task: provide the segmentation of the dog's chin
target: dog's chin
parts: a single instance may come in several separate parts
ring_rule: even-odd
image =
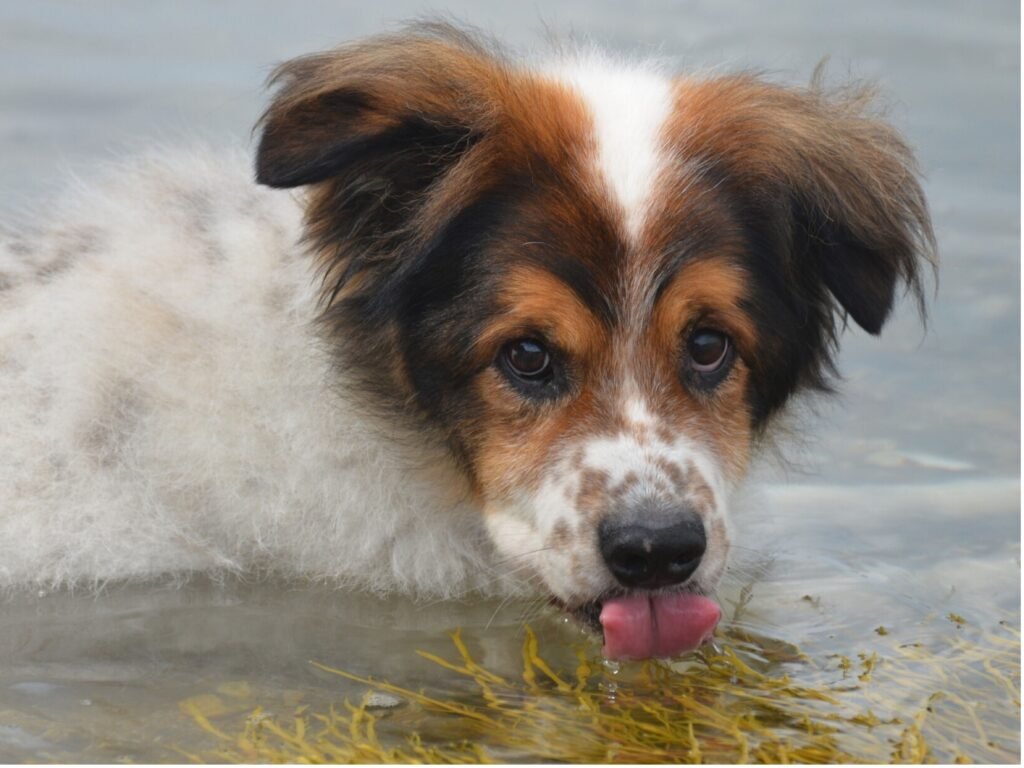
[[[551,601],[589,630],[603,637],[603,654],[610,659],[637,659],[673,657],[693,651],[710,638],[721,616],[719,605],[704,594],[704,590],[696,583],[673,591],[610,591],[594,599],[570,603],[555,598]]]

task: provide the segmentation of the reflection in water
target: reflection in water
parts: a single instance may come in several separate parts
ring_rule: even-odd
[[[7,602],[0,634],[0,658],[13,659],[0,670],[0,753],[13,759],[170,760],[187,755],[255,760],[316,754],[349,759],[472,757],[479,748],[495,759],[568,760],[817,760],[955,759],[1016,762],[1019,751],[1019,545],[1005,537],[1007,512],[1017,503],[1019,485],[1009,481],[879,488],[773,487],[764,492],[758,514],[773,520],[770,538],[753,527],[729,581],[726,616],[713,648],[667,667],[624,664],[613,669],[600,663],[598,643],[551,609],[529,604],[387,602],[303,584],[194,583],[184,588],[120,587],[98,596],[24,595]],[[523,677],[527,619],[549,668],[534,662]],[[476,668],[453,651],[450,633],[459,628]]]
[[[16,662],[0,676],[0,753],[10,760],[300,760],[471,759],[585,761],[871,761],[969,758],[976,761],[1017,762],[1018,750],[1020,636],[1015,617],[996,619],[991,604],[960,614],[937,605],[924,612],[880,605],[870,582],[852,579],[797,581],[812,592],[792,592],[793,582],[772,578],[782,562],[776,559],[758,581],[737,592],[713,646],[673,664],[602,664],[597,644],[551,610],[537,614],[533,606],[485,604],[421,606],[400,600],[380,601],[318,588],[279,585],[195,584],[185,589],[120,588],[95,598],[52,595],[7,603],[0,653]],[[858,602],[867,610],[836,610],[833,605]],[[537,635],[519,621],[527,611]],[[800,647],[784,638],[805,638]]]
[[[574,666],[553,666],[538,654],[536,637],[527,630],[521,676],[505,678],[478,665],[457,632],[452,637],[459,655],[453,660],[421,654],[472,684],[471,691],[407,690],[386,681],[358,677],[317,664],[318,668],[366,687],[354,703],[317,713],[304,704],[281,716],[269,715],[261,708],[246,713],[240,726],[217,697],[196,697],[181,706],[218,745],[205,756],[230,761],[390,762],[527,761],[586,762],[834,763],[839,762],[1017,762],[1018,714],[1014,712],[1020,673],[1020,631],[1003,624],[993,633],[976,633],[973,639],[936,634],[935,642],[890,643],[888,651],[813,659],[791,646],[734,630],[686,662],[619,665],[601,661],[581,648]],[[948,620],[962,630],[964,621],[952,614]]]

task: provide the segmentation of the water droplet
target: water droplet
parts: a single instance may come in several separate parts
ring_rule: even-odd
[[[364,703],[367,708],[393,708],[403,704],[402,699],[389,694],[377,691],[369,691],[364,698]]]
[[[717,655],[721,655],[723,651],[721,647],[716,640],[712,639],[707,642],[713,652]]]
[[[619,662],[609,659],[604,659],[602,663],[605,669],[613,675],[617,675],[621,669]]]
[[[37,594],[39,598],[43,598],[47,596],[48,592],[46,590],[40,589]]]

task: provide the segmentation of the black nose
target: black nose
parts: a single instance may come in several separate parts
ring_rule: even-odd
[[[652,589],[682,583],[692,575],[699,565],[706,548],[706,539],[703,525],[696,513],[687,512],[683,519],[664,527],[650,527],[638,524],[617,525],[609,521],[603,522],[599,529],[600,549],[606,564],[618,582],[624,587]]]

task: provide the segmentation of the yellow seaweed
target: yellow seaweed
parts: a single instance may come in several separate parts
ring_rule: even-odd
[[[559,669],[541,656],[537,637],[528,629],[522,646],[522,678],[509,680],[479,665],[459,632],[453,633],[454,658],[419,653],[465,685],[460,694],[432,695],[313,662],[317,668],[367,689],[362,700],[316,713],[301,707],[289,716],[267,717],[259,708],[238,724],[234,712],[215,719],[189,701],[181,707],[218,746],[204,752],[180,752],[190,759],[216,761],[327,763],[479,763],[529,759],[533,762],[723,763],[1014,762],[1019,761],[1020,631],[1007,624],[966,637],[959,622],[951,622],[952,631],[936,644],[904,643],[857,654],[859,674],[846,656],[809,657],[780,643],[761,642],[740,631],[722,638],[722,649],[707,647],[682,671],[659,663],[628,664],[614,677],[583,648],[576,655],[575,668]],[[403,705],[377,712],[369,704],[372,690],[401,697]],[[778,667],[800,665],[799,684]]]

